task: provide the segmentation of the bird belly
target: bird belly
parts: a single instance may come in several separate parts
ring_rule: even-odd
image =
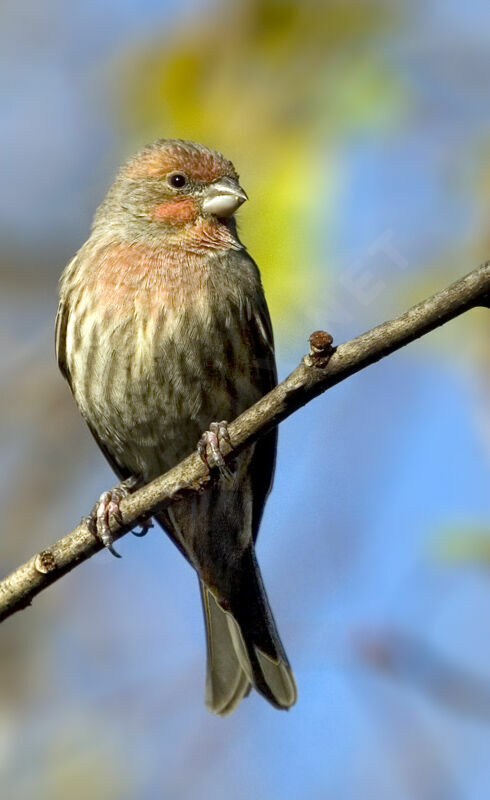
[[[94,321],[77,333],[84,338],[86,356],[71,365],[74,394],[83,414],[103,446],[124,470],[150,480],[173,466],[194,449],[200,436],[213,420],[232,419],[259,398],[260,392],[251,379],[252,371],[252,355],[243,342],[247,340],[239,319],[228,325],[229,317],[180,310],[172,313],[162,311],[159,317],[143,320],[134,315],[124,320]],[[81,348],[68,348],[78,353]]]

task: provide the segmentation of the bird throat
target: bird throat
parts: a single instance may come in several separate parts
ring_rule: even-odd
[[[175,225],[173,231],[166,234],[166,239],[170,245],[175,246],[181,251],[197,254],[203,254],[215,251],[240,250],[242,246],[231,229],[227,226],[226,221],[215,218],[209,218],[197,217],[187,224]]]

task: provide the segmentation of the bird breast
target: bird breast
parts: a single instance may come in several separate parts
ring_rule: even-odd
[[[83,414],[118,462],[150,479],[176,463],[194,448],[200,435],[213,420],[232,419],[259,398],[260,392],[251,379],[253,371],[253,354],[248,343],[246,303],[234,282],[222,274],[219,299],[213,289],[219,264],[188,257],[172,262],[158,253],[146,260],[137,249],[131,248],[130,254],[112,250],[105,254],[88,279],[93,283],[89,291],[79,291],[77,312],[70,315],[67,330],[67,349],[74,393]]]

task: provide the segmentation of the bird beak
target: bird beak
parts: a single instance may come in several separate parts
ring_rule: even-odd
[[[206,189],[202,205],[203,211],[207,214],[219,217],[227,217],[233,214],[248,198],[246,194],[236,180],[225,177],[215,181]]]

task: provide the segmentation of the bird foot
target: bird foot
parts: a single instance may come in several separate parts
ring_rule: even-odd
[[[98,537],[106,548],[116,557],[121,558],[120,554],[113,548],[113,532],[111,526],[111,517],[118,525],[122,524],[120,505],[121,500],[133,492],[141,483],[140,477],[132,476],[110,490],[103,492],[94,506],[89,517],[84,520],[88,525],[93,534]],[[142,520],[141,531],[135,535],[144,536],[152,525],[151,518]]]
[[[213,468],[217,467],[222,475],[228,478],[233,474],[226,465],[222,449],[223,444],[227,444],[228,448],[225,452],[226,455],[233,447],[229,434],[227,420],[219,422],[212,422],[208,430],[203,433],[198,443],[198,452],[203,462],[210,471]]]

